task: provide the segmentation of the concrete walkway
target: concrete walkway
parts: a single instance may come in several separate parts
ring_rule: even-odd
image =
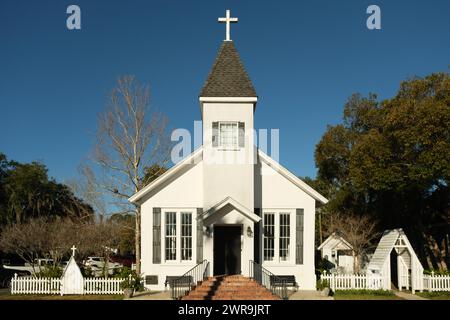
[[[147,291],[143,292],[139,292],[134,294],[132,298],[123,300],[172,300],[171,297],[170,291]]]
[[[333,300],[335,299],[331,296],[323,296],[320,291],[310,290],[300,290],[296,292],[294,292],[289,296],[289,300]]]
[[[398,291],[394,290],[393,293],[397,296],[403,299],[408,300],[430,300],[425,298],[424,298],[417,295],[414,295],[410,293],[402,291]]]

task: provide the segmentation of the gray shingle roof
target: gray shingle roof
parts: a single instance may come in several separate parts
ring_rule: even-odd
[[[257,95],[252,83],[241,61],[238,53],[232,41],[224,41],[220,49],[210,73],[204,85],[200,94],[201,97],[256,97]]]

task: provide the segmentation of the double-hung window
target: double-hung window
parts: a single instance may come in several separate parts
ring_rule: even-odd
[[[219,122],[219,147],[229,149],[234,149],[238,148],[238,123],[236,122]]]
[[[186,210],[176,211],[178,210],[168,210],[164,212],[164,230],[165,228],[164,237],[164,257],[166,262],[185,261],[193,261],[193,212]]]
[[[238,150],[245,147],[245,122],[225,121],[219,122],[213,122],[212,125],[213,132],[212,139],[212,147],[224,150]]]
[[[293,222],[292,217],[292,213],[288,211],[281,211],[269,210],[264,212],[263,217],[263,249],[264,261],[271,262],[269,261],[278,262],[290,262],[293,254],[292,250],[293,236],[291,224]]]

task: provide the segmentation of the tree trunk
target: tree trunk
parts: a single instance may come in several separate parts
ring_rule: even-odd
[[[135,215],[136,215],[135,222],[135,246],[136,266],[136,274],[139,275],[141,274],[141,213],[140,206],[136,206]]]

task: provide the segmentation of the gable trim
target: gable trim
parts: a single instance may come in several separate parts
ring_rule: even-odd
[[[217,212],[224,207],[229,204],[242,213],[242,214],[250,219],[255,222],[259,222],[262,218],[260,217],[254,213],[249,209],[232,198],[232,197],[228,196],[214,205],[207,209],[203,214],[203,219],[205,220],[212,216]]]
[[[167,180],[171,177],[175,175],[186,165],[192,164],[196,164],[197,157],[201,156],[203,152],[203,145],[196,150],[184,159],[178,163],[156,179],[150,183],[138,192],[129,198],[128,201],[134,204],[138,204],[140,199],[141,199],[148,193]]]
[[[293,174],[269,156],[263,152],[258,148],[258,155],[261,160],[292,183],[298,187],[313,198],[323,204],[329,203],[327,199],[307,184]]]
[[[335,239],[339,241],[342,241],[345,245],[349,247],[349,250],[353,250],[353,246],[341,236],[337,235],[336,232],[333,232],[318,248],[318,250],[320,250],[325,246],[332,240]]]

